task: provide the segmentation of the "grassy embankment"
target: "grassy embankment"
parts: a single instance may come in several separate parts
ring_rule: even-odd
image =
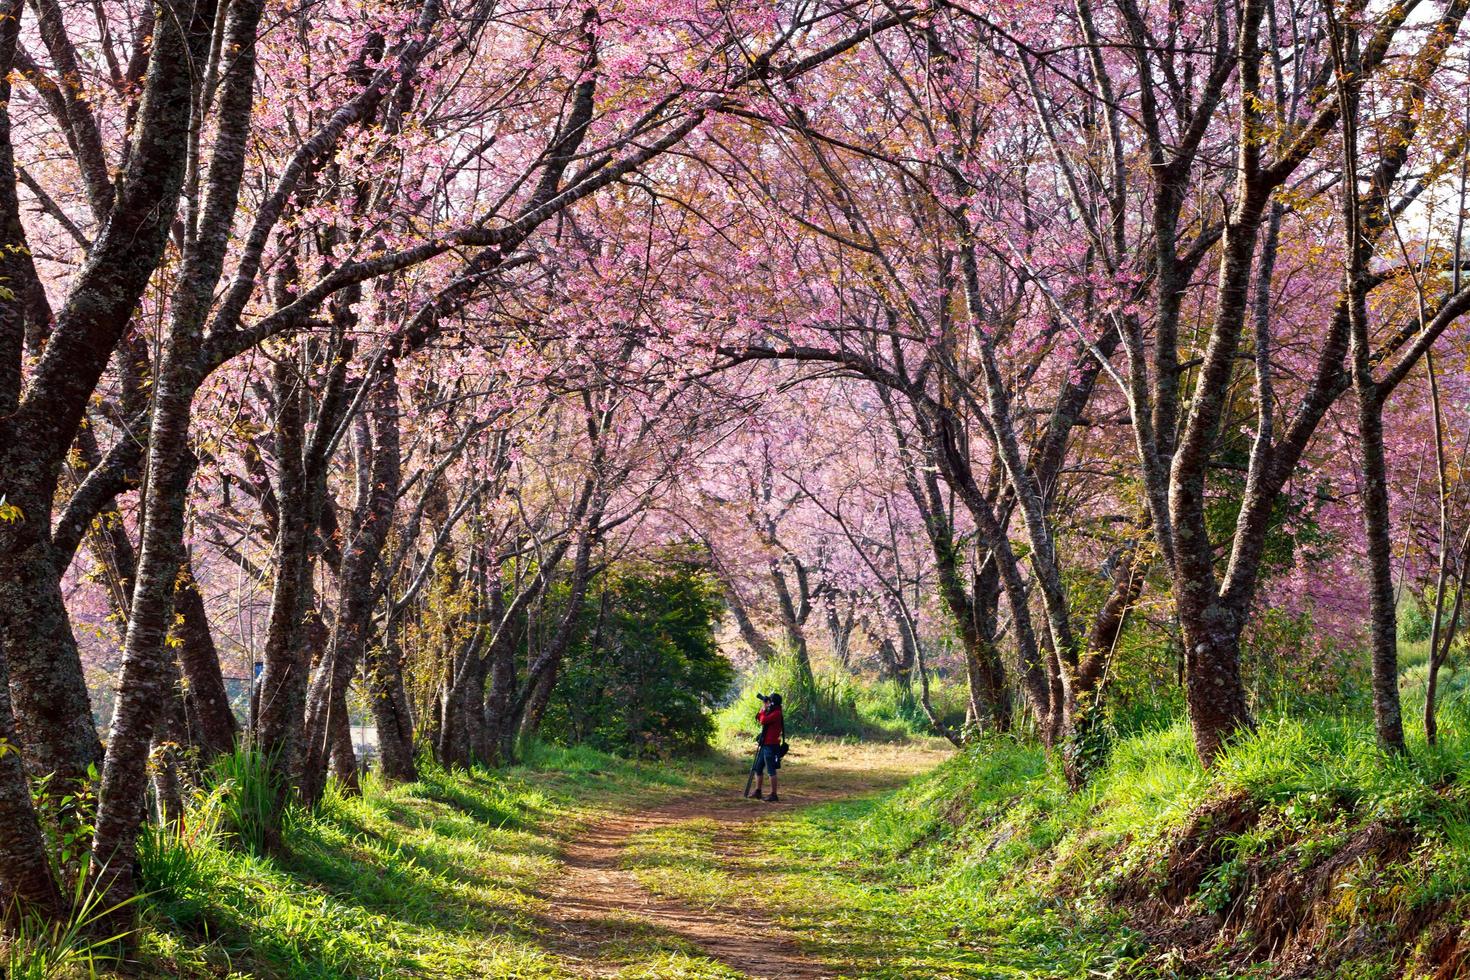
[[[723,746],[741,747],[753,733],[751,720],[760,707],[755,693],[782,692],[785,703],[784,711],[790,728],[796,733],[868,741],[901,741],[916,736],[927,737],[934,731],[917,695],[918,682],[907,688],[893,680],[865,682],[839,667],[817,671],[811,690],[805,690],[794,661],[789,658],[777,658],[745,676],[735,700],[715,715],[716,741]],[[967,698],[961,683],[932,681],[930,704],[939,720],[956,729],[963,724]]]
[[[726,829],[699,821],[643,836],[628,858],[649,888],[694,902],[736,907],[758,887],[784,926],[810,951],[847,975],[890,978],[1149,976],[1470,977],[1470,703],[1461,689],[1441,710],[1441,745],[1428,749],[1418,725],[1411,725],[1411,758],[1386,760],[1362,717],[1267,718],[1207,773],[1196,761],[1187,725],[1178,723],[1118,739],[1107,767],[1083,792],[1073,794],[1035,746],[1004,740],[987,740],[896,793],[813,808],[746,829],[737,844]],[[1406,713],[1420,711],[1423,669],[1410,654],[1404,684]]]

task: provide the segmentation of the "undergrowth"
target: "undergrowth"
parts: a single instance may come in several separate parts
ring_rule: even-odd
[[[95,976],[117,964],[122,956],[123,941],[131,937],[131,930],[114,928],[114,913],[125,912],[138,901],[136,896],[118,905],[106,904],[97,886],[88,882],[85,862],[68,898],[69,914],[56,920],[29,911],[16,916],[8,923],[0,962],[4,963],[4,976],[12,980],[52,980],[63,977]]]
[[[853,790],[898,785],[935,740],[858,747],[833,738],[799,743],[783,776],[783,796],[847,797],[738,829],[705,821],[663,827],[632,842],[627,858],[645,885],[698,906],[743,914],[753,899],[838,975],[877,978],[1041,977],[1454,976],[1454,957],[1470,956],[1470,698],[1464,673],[1445,676],[1440,745],[1430,747],[1412,722],[1408,757],[1386,758],[1361,713],[1266,716],[1205,771],[1183,719],[1116,734],[1107,763],[1081,792],[1070,792],[1056,764],[1030,741],[990,736],[893,792],[853,799]],[[120,947],[93,937],[85,901],[77,922],[19,927],[4,953],[8,977],[63,977],[106,972],[148,977],[568,977],[575,973],[553,942],[555,912],[543,898],[562,843],[589,819],[695,787],[737,793],[741,780],[728,757],[647,766],[588,749],[532,744],[518,767],[448,772],[425,761],[419,781],[388,788],[369,775],[359,796],[332,785],[316,810],[274,813],[267,761],[243,751],[220,762],[179,826],[147,828],[139,844],[141,927],[125,963],[112,962]],[[718,976],[717,966],[687,950],[629,940],[624,976]],[[855,688],[831,693],[831,702],[868,724],[899,703],[896,692]],[[753,692],[781,685],[770,671],[754,680],[721,722],[737,747],[753,732]],[[1417,719],[1423,672],[1410,662],[1403,683],[1407,719]],[[265,825],[280,828],[280,848],[265,847]],[[879,730],[902,738],[908,723]]]

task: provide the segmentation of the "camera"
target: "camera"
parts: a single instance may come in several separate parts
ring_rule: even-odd
[[[769,700],[771,696],[757,692],[756,696],[759,701],[765,702]]]

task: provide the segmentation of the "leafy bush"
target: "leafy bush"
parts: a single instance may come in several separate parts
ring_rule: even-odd
[[[607,751],[660,756],[704,749],[714,729],[709,713],[727,694],[735,678],[734,668],[719,650],[714,635],[723,609],[718,586],[694,563],[677,560],[660,564],[630,563],[609,569],[587,597],[577,638],[569,653],[542,728],[542,737],[567,744],[584,744]]]
[[[1399,639],[1410,643],[1421,643],[1429,639],[1432,631],[1432,621],[1431,610],[1425,603],[1412,599],[1399,605],[1397,619]]]
[[[859,686],[859,712],[865,718],[884,727],[895,727],[911,734],[932,734],[933,727],[920,702],[917,690],[896,680],[888,679],[871,684]],[[957,683],[930,678],[930,702],[936,716],[942,724],[958,731],[964,724],[968,708],[968,695],[964,682]]]

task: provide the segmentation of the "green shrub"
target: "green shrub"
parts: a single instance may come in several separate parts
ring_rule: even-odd
[[[858,709],[863,717],[884,727],[900,729],[911,734],[933,734],[933,727],[921,704],[917,682],[910,686],[891,678],[859,686]],[[939,721],[956,731],[964,725],[968,709],[968,693],[964,684],[930,679],[930,702]]]
[[[1421,643],[1429,639],[1432,631],[1432,611],[1427,604],[1412,599],[1399,604],[1397,622],[1400,642]]]
[[[719,649],[714,636],[723,607],[718,586],[705,571],[689,561],[675,560],[657,564],[631,561],[607,570],[587,597],[576,640],[569,651],[542,726],[541,736],[554,741],[641,756],[689,753],[707,747],[714,728],[710,713],[734,684],[735,670]]]

